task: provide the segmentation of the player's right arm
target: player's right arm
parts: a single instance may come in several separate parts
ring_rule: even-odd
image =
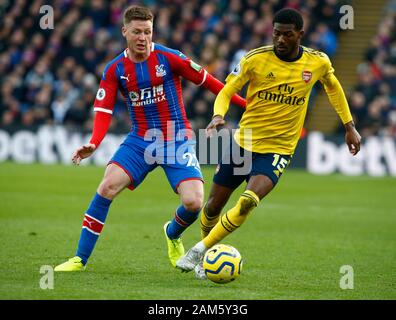
[[[246,58],[243,57],[240,62],[229,75],[226,80],[226,84],[225,85],[218,94],[215,100],[213,116],[211,121],[206,128],[206,135],[211,136],[213,132],[219,125],[223,125],[225,123],[224,118],[229,108],[230,103],[233,96],[242,89],[242,88],[249,80],[249,66]]]
[[[93,153],[99,146],[106,134],[110,126],[114,107],[117,95],[118,83],[115,71],[116,64],[108,64],[104,70],[94,104],[95,117],[94,118],[92,135],[89,143],[83,145],[75,150],[72,156],[72,162],[78,165],[84,159],[92,155]]]
[[[341,85],[339,81],[334,74],[334,69],[331,64],[330,60],[327,55],[323,54],[324,64],[324,74],[320,80],[324,87],[326,93],[329,99],[330,103],[338,114],[344,126],[345,130],[345,141],[348,147],[351,154],[356,155],[360,150],[361,137],[355,127],[354,123],[348,104],[345,94]]]

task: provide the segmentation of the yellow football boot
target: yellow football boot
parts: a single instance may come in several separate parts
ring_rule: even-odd
[[[184,255],[185,252],[183,244],[181,238],[175,239],[170,239],[167,234],[167,229],[168,225],[172,222],[169,221],[165,223],[164,227],[164,231],[167,242],[168,250],[168,256],[171,263],[173,267],[176,267],[176,262],[180,257]]]
[[[79,271],[83,271],[85,268],[80,257],[76,256],[72,258],[71,258],[67,261],[55,267],[54,271],[57,272],[62,272]]]

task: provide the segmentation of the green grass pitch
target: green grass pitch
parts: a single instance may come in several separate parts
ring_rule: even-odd
[[[347,177],[336,174],[328,176],[314,176],[302,171],[290,169],[285,173],[275,190],[256,208],[243,226],[223,242],[237,247],[244,259],[242,276],[233,283],[221,285],[195,279],[193,273],[182,273],[172,268],[167,258],[166,245],[162,229],[164,222],[170,219],[179,202],[177,197],[171,190],[161,168],[152,172],[138,189],[132,192],[125,190],[112,204],[105,226],[85,272],[55,274],[54,289],[40,289],[40,266],[45,265],[54,266],[74,255],[81,229],[83,215],[103,175],[104,168],[91,166],[87,167],[28,165],[0,163],[0,229],[1,251],[0,278],[0,299],[166,299],[342,299],[396,299],[396,178]],[[340,289],[340,268],[344,265],[352,266],[354,273],[354,288],[347,290]],[[199,221],[183,234],[186,250],[199,239]],[[208,194],[214,169],[206,166],[203,170],[206,179],[205,190]],[[235,192],[227,208],[233,205],[243,188]]]

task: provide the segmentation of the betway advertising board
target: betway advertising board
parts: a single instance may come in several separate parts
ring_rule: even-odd
[[[312,132],[300,141],[292,161],[291,167],[305,168],[309,173],[324,175],[339,172],[345,175],[361,175],[366,174],[372,176],[396,176],[396,139],[389,137],[380,137],[374,136],[363,139],[360,153],[356,156],[351,156],[342,136],[326,136],[318,132]],[[0,163],[6,161],[13,161],[19,163],[33,163],[54,164],[59,163],[71,165],[71,155],[76,148],[89,140],[91,133],[71,132],[61,126],[43,126],[34,131],[24,129],[11,131],[0,129]],[[81,163],[87,165],[91,164],[105,166],[115,151],[125,138],[125,134],[114,134],[108,133],[99,148],[91,158],[86,159]],[[204,153],[198,151],[198,159],[201,164],[216,164],[206,160],[218,158],[210,156],[200,157]],[[221,148],[222,144],[217,142],[215,149]],[[197,138],[202,139],[203,137],[200,133]],[[197,146],[203,144],[197,142]],[[212,153],[214,148],[210,148]],[[209,144],[213,142],[208,140]]]

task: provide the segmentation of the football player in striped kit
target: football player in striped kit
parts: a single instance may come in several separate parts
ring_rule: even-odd
[[[84,217],[82,230],[75,257],[56,267],[54,271],[75,271],[84,270],[104,225],[108,211],[113,199],[125,188],[136,189],[149,172],[159,166],[164,170],[171,186],[180,198],[181,204],[175,211],[174,218],[164,225],[170,262],[174,267],[176,262],[184,253],[184,248],[180,237],[183,231],[197,219],[202,206],[204,195],[202,174],[195,153],[195,142],[189,121],[186,116],[182,98],[181,78],[184,78],[217,94],[224,86],[221,82],[212,76],[203,68],[180,52],[152,42],[153,22],[153,15],[147,7],[131,6],[125,10],[122,33],[127,42],[127,48],[105,67],[94,104],[95,117],[92,136],[89,142],[76,150],[71,158],[75,164],[79,164],[81,160],[90,156],[99,146],[109,129],[118,89],[125,98],[132,124],[131,130],[108,164],[104,176]],[[247,102],[236,94],[231,101],[243,108]]]

